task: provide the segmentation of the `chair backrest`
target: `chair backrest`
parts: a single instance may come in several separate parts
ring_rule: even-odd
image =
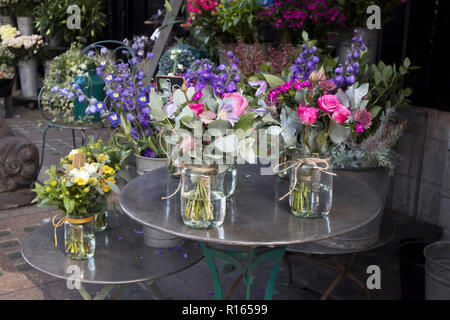
[[[96,51],[100,49],[105,48],[109,50],[112,55],[116,60],[124,62],[123,57],[130,58],[135,58],[136,54],[132,48],[123,42],[115,40],[102,40],[104,41],[99,41],[91,44],[84,48],[82,52],[83,54],[87,54],[90,51],[94,50]],[[133,65],[133,72],[135,67]]]

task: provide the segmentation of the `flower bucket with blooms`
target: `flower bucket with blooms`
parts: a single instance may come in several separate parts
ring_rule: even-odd
[[[33,190],[37,195],[36,201],[40,200],[39,206],[57,206],[63,213],[62,218],[57,222],[58,216],[53,217],[53,224],[55,228],[55,247],[57,244],[56,229],[64,224],[65,254],[71,259],[86,259],[94,256],[95,246],[95,215],[103,211],[106,206],[106,196],[111,190],[118,193],[120,191],[115,184],[115,178],[116,170],[106,164],[108,159],[99,157],[86,162],[84,152],[79,149],[71,152],[67,158],[70,163],[63,160],[58,169],[54,166],[47,172],[50,177],[42,186],[38,182]]]
[[[166,158],[159,134],[159,128],[155,126],[150,116],[153,105],[150,94],[155,87],[147,73],[150,60],[154,58],[153,53],[145,51],[147,37],[139,37],[128,43],[136,53],[136,57],[125,62],[113,59],[112,54],[108,49],[103,48],[98,52],[90,51],[87,56],[96,57],[100,63],[96,71],[98,76],[104,80],[108,106],[104,102],[90,99],[86,114],[100,112],[102,116],[108,119],[115,130],[114,139],[117,146],[123,149],[132,149],[137,155],[149,158]]]

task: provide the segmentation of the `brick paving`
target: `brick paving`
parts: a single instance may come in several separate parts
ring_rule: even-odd
[[[82,299],[76,290],[68,290],[65,281],[47,275],[28,266],[20,254],[20,245],[29,233],[47,222],[57,212],[51,208],[41,208],[34,205],[26,207],[0,211],[0,300],[19,299],[59,299]],[[298,255],[293,255],[289,257],[293,268],[294,283],[289,283],[287,268],[285,263],[281,264],[272,299],[317,299],[321,296],[316,292],[323,292],[335,277],[336,273],[319,266]],[[212,292],[213,285],[206,262],[203,260],[189,269],[170,277],[156,281],[165,296],[171,299],[188,300],[193,299],[214,299]],[[398,259],[395,254],[394,243],[390,245],[364,254],[358,255],[351,271],[364,282],[367,277],[366,268],[373,263],[379,265],[383,271],[382,289],[372,292],[374,299],[400,299],[400,288],[398,272]],[[16,108],[16,116],[5,119],[14,131],[29,138],[41,151],[42,137],[45,123],[37,110],[31,110],[24,108]],[[38,179],[42,182],[45,178],[45,170],[58,162],[60,158],[72,149],[72,135],[70,130],[61,130],[49,129],[47,136],[44,164]],[[266,263],[255,272],[255,280],[251,291],[254,298],[263,298],[265,290],[265,281],[269,276],[272,264]],[[351,282],[343,280],[336,289],[332,298],[344,297],[348,299],[365,299],[365,294]],[[150,290],[146,291],[137,286],[130,286],[119,299],[156,299]],[[237,270],[220,272],[225,294],[239,275]],[[245,299],[245,291],[242,284],[237,286],[232,299]],[[97,285],[85,285],[88,291],[92,296],[102,288]],[[108,136],[106,130],[98,131],[98,135],[107,142]],[[112,299],[118,298],[113,293],[107,298]],[[329,261],[328,257],[323,257],[324,261]],[[86,136],[94,133],[90,130]],[[80,143],[80,135],[76,142]],[[223,264],[217,263],[223,268]]]

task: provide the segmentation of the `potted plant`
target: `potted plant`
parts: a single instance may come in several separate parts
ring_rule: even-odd
[[[63,43],[68,44],[76,42],[87,44],[102,36],[104,27],[106,26],[105,2],[98,0],[79,0],[75,2],[68,0],[40,0],[35,12],[35,25],[40,34],[46,38],[50,43],[51,47],[61,46]],[[70,5],[76,5],[81,9],[80,22],[80,28],[67,28],[67,21],[68,15],[67,10]]]
[[[269,24],[278,35],[278,39],[283,39],[284,42],[296,44],[302,42],[302,34],[305,30],[313,39],[317,39],[320,42],[327,40],[330,35],[334,33],[336,29],[345,28],[347,19],[345,15],[339,7],[326,1],[320,0],[304,1],[298,0],[292,1],[273,1],[272,5],[264,7],[258,14],[258,19],[267,24]]]
[[[35,7],[37,3],[37,0],[21,0],[16,2],[13,6],[14,12],[17,18],[17,24],[18,28],[22,35],[29,36],[33,34],[34,25],[33,18],[33,12]]]
[[[11,96],[12,89],[16,73],[15,66],[16,61],[16,57],[6,48],[0,47],[0,97],[7,97]]]
[[[96,60],[92,57],[82,54],[81,44],[72,44],[69,50],[62,54],[54,58],[50,64],[50,69],[45,78],[42,96],[42,106],[44,111],[56,122],[63,123],[84,122],[92,120],[94,116],[86,116],[85,111],[86,105],[79,105],[86,101],[84,93],[79,94],[73,91],[73,87],[78,79],[89,79],[89,66],[95,66]],[[82,109],[77,113],[81,116],[75,120],[75,107],[76,103]],[[104,90],[100,89],[101,95],[96,97],[102,99]],[[91,75],[97,77],[91,70]],[[87,94],[91,99],[91,95],[87,91]]]
[[[57,244],[56,228],[64,225],[64,242],[65,252],[68,258],[78,260],[91,258],[95,251],[95,215],[104,211],[107,203],[105,196],[111,191],[120,192],[115,183],[114,178],[116,171],[100,159],[85,162],[86,156],[81,150],[72,150],[68,157],[69,163],[63,161],[58,169],[54,166],[48,171],[49,177],[41,186],[38,182],[33,190],[37,196],[35,202],[40,201],[39,206],[55,206],[62,211],[62,215],[53,217],[52,221],[55,228],[55,247]],[[58,216],[62,216],[57,223]]]
[[[1,11],[0,20],[0,24],[3,25],[7,25],[16,26],[16,20],[14,16],[14,5],[19,1],[17,0],[0,0],[0,13]]]
[[[42,49],[45,47],[41,36],[35,35],[28,36],[18,35],[20,36],[7,38],[2,40],[2,47],[6,48],[12,52],[16,56],[19,61],[18,64],[22,94],[25,97],[37,97],[37,57]]]

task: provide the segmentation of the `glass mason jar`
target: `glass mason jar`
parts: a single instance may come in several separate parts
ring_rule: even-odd
[[[228,167],[227,171],[225,173],[225,190],[229,190],[226,195],[227,198],[232,196],[234,193],[236,187],[237,171],[237,165],[235,164],[230,164]]]
[[[226,198],[228,193],[225,187],[225,177],[228,171],[220,172],[217,166],[197,165],[186,165],[182,167],[181,180],[181,214],[185,225],[195,229],[207,229],[220,227],[223,223],[226,212]],[[230,187],[236,184],[232,182]]]
[[[105,207],[104,211],[103,209],[99,214],[95,214],[95,230],[96,232],[100,232],[105,230],[107,226],[107,218],[108,212]]]
[[[94,255],[95,249],[95,216],[83,217],[79,217],[67,216],[64,225],[65,253],[68,258],[76,260],[81,260],[90,258]]]
[[[332,161],[329,154],[319,154],[315,153],[307,154],[297,150],[292,153],[293,164],[298,161],[298,165],[290,169],[290,189],[289,202],[292,213],[296,216],[306,218],[318,218],[328,216],[332,205],[332,190],[333,186]]]

